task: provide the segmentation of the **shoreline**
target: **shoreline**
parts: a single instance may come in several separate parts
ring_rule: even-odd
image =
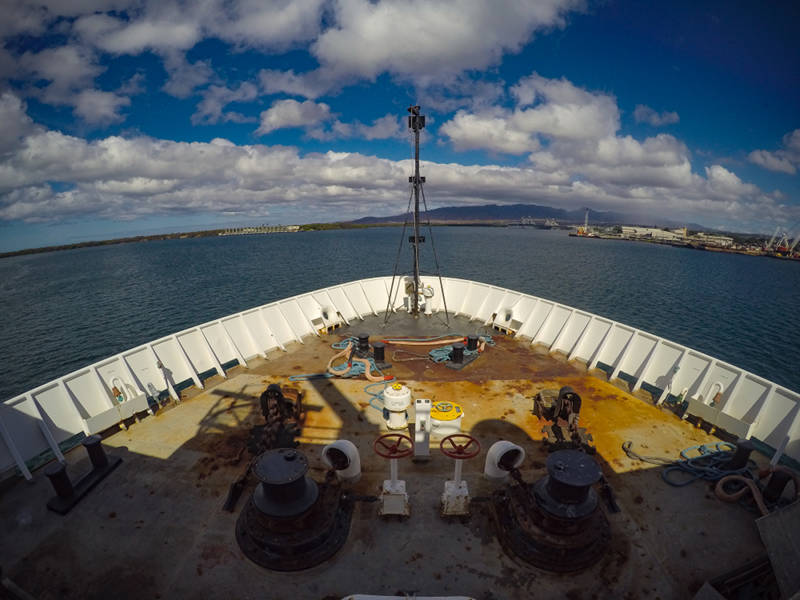
[[[0,253],[0,259],[83,248],[175,239],[214,237],[231,234],[226,233],[231,228],[218,228],[191,232],[182,232],[124,237],[105,240],[95,240],[58,245],[24,249]],[[775,253],[761,252],[685,242],[679,243],[661,240],[631,238],[618,235],[598,234],[586,236],[571,232],[568,236],[657,244],[690,249],[762,257],[767,257],[795,261],[799,261],[800,257],[785,256]],[[241,233],[236,235],[271,235],[275,233],[285,233],[389,227],[403,227],[403,222],[358,223],[348,222],[335,222],[333,223],[311,223],[300,225],[293,231],[262,232],[258,231]],[[517,223],[505,221],[454,221],[431,222],[430,226],[445,227],[502,227],[521,226]],[[559,230],[573,229],[562,225]]]
[[[757,252],[750,250],[731,248],[698,243],[682,242],[673,242],[665,240],[624,237],[620,235],[608,235],[604,234],[582,235],[575,233],[570,233],[569,236],[590,239],[597,239],[632,242],[645,243],[664,245],[692,250],[705,251],[759,257],[765,257],[793,261],[800,261],[800,256],[785,256],[778,253],[764,252],[766,251]]]
[[[23,249],[5,252],[0,252],[0,259],[35,254],[54,252],[81,248],[175,239],[214,237],[233,234],[225,234],[231,228],[219,228],[207,230],[135,236],[105,240],[95,240],[50,246]],[[403,222],[389,222],[364,224],[343,222],[341,223],[313,223],[300,225],[297,232],[348,229],[364,229],[369,228],[402,226]],[[431,225],[440,226],[466,226],[503,227],[508,225],[506,222],[432,222]],[[234,235],[271,235],[275,233],[293,233],[295,232],[259,232],[236,234]]]

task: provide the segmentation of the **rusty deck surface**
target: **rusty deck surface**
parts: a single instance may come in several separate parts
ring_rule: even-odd
[[[307,410],[300,447],[309,457],[312,478],[324,478],[320,449],[335,438],[353,440],[361,454],[363,477],[354,487],[358,494],[374,495],[388,475],[388,464],[372,452],[372,441],[384,431],[380,412],[370,407],[363,380],[319,379],[287,383],[288,376],[322,371],[333,352],[331,343],[355,331],[346,330],[297,344],[229,371],[228,378],[207,379],[205,390],[186,390],[182,402],[122,431],[109,432],[104,441],[109,453],[123,457],[123,464],[65,517],[46,511],[45,504],[53,490],[41,474],[30,484],[21,481],[0,495],[0,562],[4,573],[36,598],[340,598],[352,593],[442,595],[463,595],[478,598],[690,598],[706,581],[765,552],[752,515],[740,507],[720,502],[704,482],[676,489],[663,483],[658,467],[630,460],[620,448],[629,439],[640,453],[676,458],[680,449],[718,439],[648,402],[645,393],[636,398],[600,375],[552,357],[526,343],[501,336],[478,360],[459,372],[386,347],[391,372],[418,397],[459,402],[465,408],[462,429],[480,440],[482,452],[463,466],[473,499],[487,497],[494,487],[481,476],[487,447],[503,438],[522,445],[528,454],[521,473],[530,482],[544,475],[545,454],[539,420],[531,414],[532,398],[539,390],[569,385],[584,399],[580,421],[594,436],[598,461],[616,493],[622,512],[609,515],[613,542],[600,562],[580,574],[559,575],[539,570],[506,555],[493,532],[486,504],[477,503],[469,521],[444,522],[438,514],[444,480],[452,477],[453,462],[433,449],[430,463],[400,462],[400,477],[407,482],[412,514],[406,521],[380,520],[375,503],[357,503],[347,544],[334,558],[306,572],[275,573],[254,565],[240,552],[233,533],[237,515],[254,485],[253,479],[233,514],[220,510],[229,486],[249,461],[244,446],[251,427],[261,421],[257,398],[270,382],[302,392]],[[66,455],[74,479],[90,467],[80,447]],[[390,328],[372,340],[393,334]],[[420,355],[425,349],[405,348]]]

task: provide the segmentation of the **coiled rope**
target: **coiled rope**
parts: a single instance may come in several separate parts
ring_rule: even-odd
[[[661,472],[662,479],[668,484],[675,487],[683,487],[699,480],[715,482],[728,475],[739,475],[753,479],[752,470],[757,467],[752,460],[748,461],[748,465],[740,469],[732,470],[724,470],[720,467],[729,461],[736,447],[731,443],[722,441],[712,444],[705,444],[688,447],[680,452],[681,460],[672,460],[660,457],[642,456],[632,450],[632,441],[625,441],[622,446],[623,451],[632,459],[666,467]],[[674,477],[673,473],[680,473],[685,476]]]
[[[287,379],[292,382],[335,377],[350,378],[365,375],[368,380],[375,382],[381,382],[393,380],[393,376],[386,378],[372,357],[364,358],[353,356],[349,362],[345,362],[338,365],[333,364],[336,360],[349,354],[351,350],[358,341],[356,337],[349,337],[340,341],[331,344],[332,349],[341,350],[333,356],[329,361],[325,372],[321,373],[303,374],[291,376]],[[372,375],[373,370],[377,372],[378,376]]]
[[[717,497],[726,502],[738,502],[749,510],[753,510],[754,505],[762,515],[766,515],[782,502],[766,502],[758,482],[777,471],[787,473],[794,485],[795,499],[800,498],[800,477],[793,471],[783,466],[772,466],[759,472],[755,461],[749,460],[746,466],[740,469],[725,470],[721,468],[733,455],[736,445],[724,441],[715,443],[689,447],[681,451],[681,460],[672,460],[662,457],[642,456],[632,450],[632,441],[627,441],[622,444],[622,449],[631,459],[663,466],[661,474],[663,480],[668,484],[675,487],[682,487],[699,480],[716,482],[714,490]],[[677,480],[670,474],[680,472],[687,475],[686,479]],[[751,496],[753,504],[746,501]],[[694,452],[698,452],[696,456],[690,456]]]

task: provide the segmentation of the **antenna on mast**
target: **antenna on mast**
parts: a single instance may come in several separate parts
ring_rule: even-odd
[[[426,177],[420,176],[419,153],[420,132],[425,126],[425,116],[420,114],[420,106],[416,105],[408,108],[408,126],[414,135],[414,174],[408,177],[408,181],[412,188],[406,213],[407,216],[404,225],[388,299],[384,322],[387,323],[393,310],[393,304],[395,297],[395,281],[397,277],[399,261],[404,241],[412,199],[414,203],[413,220],[413,235],[408,238],[413,248],[413,264],[412,281],[407,281],[405,290],[408,300],[408,312],[416,318],[421,312],[421,300],[424,305],[426,315],[432,315],[432,307],[431,300],[434,294],[434,289],[431,285],[423,286],[420,277],[420,244],[426,242],[425,237],[420,235],[420,195],[427,215],[428,210],[423,185]],[[427,222],[436,270],[435,274],[438,278],[446,324],[449,328],[449,319],[442,280],[429,216]],[[397,291],[401,288],[398,284]]]
[[[425,126],[425,116],[420,114],[420,106],[416,105],[408,108],[410,115],[408,119],[409,128],[414,132],[414,144],[415,150],[414,167],[414,175],[409,177],[409,182],[413,183],[414,199],[414,234],[411,239],[414,254],[413,267],[414,288],[415,292],[413,295],[412,314],[416,317],[419,313],[419,294],[416,292],[420,289],[419,248],[421,241],[419,234],[419,205],[420,185],[426,178],[419,176],[419,142],[420,132]]]

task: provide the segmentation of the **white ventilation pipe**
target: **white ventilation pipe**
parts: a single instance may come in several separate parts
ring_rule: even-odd
[[[484,475],[489,479],[501,481],[507,479],[511,469],[518,468],[524,462],[525,456],[525,452],[523,448],[509,441],[501,440],[493,444],[487,452],[484,470]]]
[[[335,470],[337,477],[341,482],[348,483],[355,483],[360,479],[361,473],[360,455],[356,446],[348,440],[337,440],[327,445],[322,449],[322,462],[330,469]],[[340,460],[343,454],[346,459],[346,466],[342,467],[343,466]]]

